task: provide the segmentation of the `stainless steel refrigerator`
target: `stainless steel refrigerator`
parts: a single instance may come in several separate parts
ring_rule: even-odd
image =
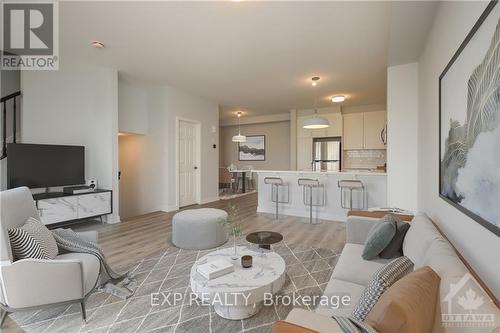
[[[323,138],[313,138],[313,153],[311,165],[313,171],[341,171],[341,137],[325,137]]]

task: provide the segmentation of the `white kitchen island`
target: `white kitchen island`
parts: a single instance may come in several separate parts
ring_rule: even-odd
[[[353,205],[354,209],[361,207],[364,199],[365,204],[364,208],[387,207],[387,180],[386,173],[380,172],[325,172],[303,171],[290,171],[258,170],[253,172],[258,173],[258,206],[257,211],[261,213],[270,213],[274,214],[276,210],[275,204],[272,200],[272,185],[264,184],[264,177],[278,177],[282,178],[285,186],[282,186],[279,191],[279,196],[281,203],[279,203],[279,214],[284,215],[297,216],[309,218],[310,210],[309,206],[304,204],[303,193],[303,187],[298,185],[298,178],[305,178],[318,179],[320,183],[324,185],[324,206],[320,207],[317,206],[313,207],[313,218],[316,219],[338,221],[346,221],[348,209],[341,208],[341,190],[338,186],[338,180],[359,180],[364,184],[365,190],[365,198],[362,197],[361,192],[353,191]],[[313,190],[313,202],[320,203],[320,190]],[[348,191],[344,191],[345,204],[349,205],[348,200]]]

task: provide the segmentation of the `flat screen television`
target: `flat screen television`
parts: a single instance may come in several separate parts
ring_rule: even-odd
[[[12,143],[7,145],[7,184],[8,188],[12,188],[22,186],[26,186],[30,188],[36,188],[74,185],[85,184],[85,146],[79,146],[52,145],[32,144],[24,144]]]

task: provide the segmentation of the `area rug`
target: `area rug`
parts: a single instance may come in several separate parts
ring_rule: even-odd
[[[91,295],[86,302],[87,312],[87,323],[82,322],[79,304],[50,307],[35,311],[14,313],[9,315],[26,333],[52,333],[57,332],[66,333],[89,332],[95,333],[174,332],[232,333],[243,332],[271,332],[271,326],[276,320],[284,319],[294,306],[285,305],[264,306],[261,311],[251,318],[236,321],[224,319],[217,315],[212,307],[187,303],[187,297],[190,293],[189,276],[192,265],[200,257],[214,250],[196,251],[182,250],[172,247],[161,254],[142,260],[133,270],[140,286],[132,298],[123,300],[107,293],[97,292]],[[272,249],[282,256],[286,263],[286,282],[280,294],[285,295],[295,293],[302,296],[321,295],[331,275],[339,254],[329,249],[287,244],[283,242]],[[166,294],[182,293],[187,296],[178,302],[152,302],[152,292]],[[238,243],[242,245],[249,245],[241,238]],[[311,306],[303,306],[312,311]],[[228,243],[224,247],[232,246]]]

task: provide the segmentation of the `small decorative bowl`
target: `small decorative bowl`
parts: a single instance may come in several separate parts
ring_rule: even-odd
[[[253,257],[250,255],[245,255],[241,257],[241,264],[243,268],[248,268],[252,267],[252,263]]]

